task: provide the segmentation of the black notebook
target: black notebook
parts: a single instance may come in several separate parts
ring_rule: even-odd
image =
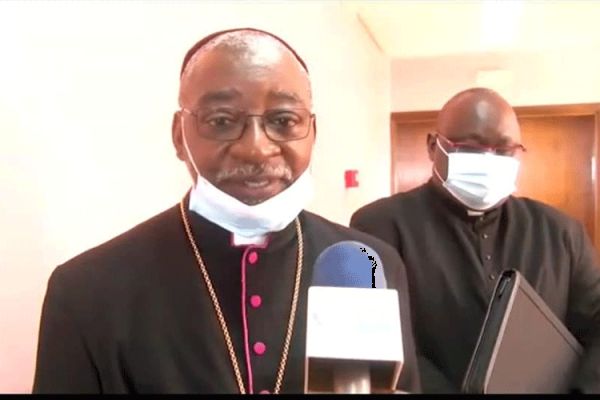
[[[499,278],[488,307],[487,313],[462,386],[462,392],[469,393],[567,393],[582,352],[582,347],[517,270],[506,270]]]

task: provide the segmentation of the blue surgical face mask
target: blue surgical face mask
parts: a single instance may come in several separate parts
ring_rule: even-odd
[[[489,153],[467,153],[461,152],[447,153],[438,140],[437,144],[440,149],[448,158],[448,170],[447,179],[443,180],[434,166],[434,172],[443,183],[443,187],[455,198],[471,210],[484,211],[493,207],[516,191],[516,184],[520,163],[515,157],[497,155]]]

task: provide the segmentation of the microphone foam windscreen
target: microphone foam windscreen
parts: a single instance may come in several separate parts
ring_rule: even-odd
[[[313,274],[312,286],[319,286],[348,287],[357,288],[379,288],[386,289],[387,285],[381,260],[378,254],[370,247],[360,242],[354,241],[342,241],[328,247],[320,254],[315,263]]]

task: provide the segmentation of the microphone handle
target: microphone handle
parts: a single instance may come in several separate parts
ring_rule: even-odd
[[[333,368],[333,379],[334,393],[339,394],[371,394],[370,370],[368,361],[352,361],[348,363],[341,363]]]

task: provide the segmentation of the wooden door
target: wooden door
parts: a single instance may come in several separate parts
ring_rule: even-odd
[[[599,147],[598,133],[600,110],[600,105],[521,107],[515,107],[521,126],[523,143],[528,150],[523,156],[516,195],[529,197],[554,206],[583,223],[599,251],[600,249],[600,222],[597,217],[600,210],[599,192],[600,188],[597,175]],[[427,156],[426,141],[427,133],[434,131],[436,112],[412,112],[408,113],[393,113],[392,119],[392,193],[409,190],[427,181],[431,175],[431,163]]]

